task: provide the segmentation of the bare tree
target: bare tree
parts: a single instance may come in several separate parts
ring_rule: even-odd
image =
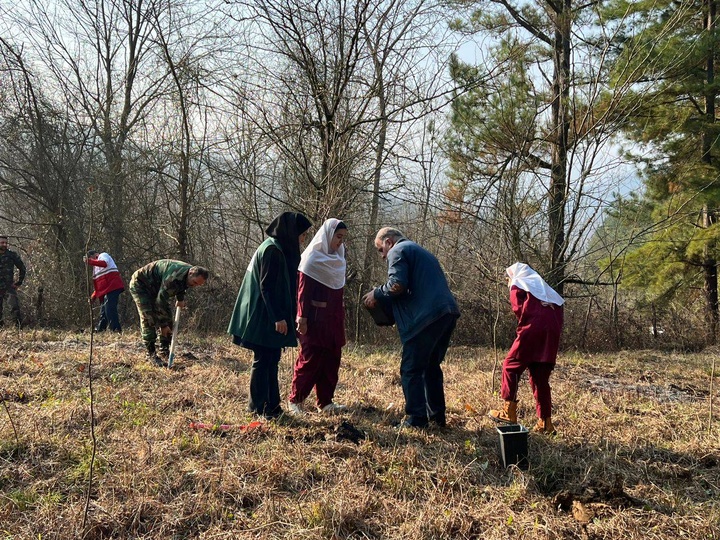
[[[103,195],[103,217],[114,256],[122,263],[126,230],[129,166],[127,155],[129,141],[135,130],[139,128],[167,86],[168,74],[157,51],[151,47],[157,17],[164,13],[160,6],[163,0],[136,2],[128,0],[84,0],[78,1],[60,0],[52,5],[36,0],[30,0],[13,13],[12,20],[20,34],[17,39],[27,40],[47,76],[48,86],[53,89],[53,99],[66,105],[79,125],[88,127],[97,139],[105,164],[105,170],[96,181]]]

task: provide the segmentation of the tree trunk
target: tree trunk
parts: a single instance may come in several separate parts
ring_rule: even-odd
[[[703,258],[704,280],[704,291],[706,303],[706,322],[707,340],[709,344],[715,344],[719,317],[718,306],[718,290],[717,261],[714,256],[715,248],[714,242],[710,241],[705,245]],[[702,132],[702,161],[708,165],[712,165],[711,149],[715,133],[715,102],[717,93],[714,84],[714,73],[715,51],[713,40],[709,40],[706,62],[705,120],[706,124],[705,128]],[[706,29],[711,36],[715,31],[716,23],[716,0],[706,0]],[[714,222],[713,216],[705,203],[702,213],[702,228],[709,228]]]
[[[375,57],[375,73],[377,86],[378,110],[380,119],[377,143],[375,153],[375,163],[373,173],[373,180],[370,205],[370,212],[362,270],[359,284],[358,299],[371,286],[373,262],[376,255],[374,239],[379,227],[378,219],[379,213],[379,196],[382,167],[385,157],[385,148],[388,125],[388,121],[386,113],[387,106],[382,71],[382,67]],[[360,310],[362,301],[358,301],[358,306],[356,314],[355,337],[355,343],[360,339]]]
[[[554,42],[554,60],[551,138],[552,144],[551,184],[549,190],[549,207],[548,212],[549,224],[550,268],[548,282],[559,294],[563,294],[563,285],[565,274],[564,250],[565,246],[565,211],[567,183],[568,135],[570,125],[569,112],[570,56],[571,0],[565,0],[556,14]]]

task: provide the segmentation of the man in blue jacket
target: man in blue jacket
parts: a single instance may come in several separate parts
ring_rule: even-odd
[[[375,246],[381,256],[388,264],[388,282],[365,295],[362,302],[371,309],[380,301],[390,301],[402,344],[401,381],[405,398],[406,417],[400,427],[426,427],[430,421],[445,427],[445,400],[441,364],[444,359],[457,319],[460,314],[457,304],[450,290],[444,273],[436,257],[416,243],[409,240],[396,228],[386,227],[379,230],[375,239]]]

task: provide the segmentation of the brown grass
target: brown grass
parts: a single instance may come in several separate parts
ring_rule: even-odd
[[[302,420],[284,419],[247,434],[236,429],[224,434],[189,429],[190,421],[244,425],[254,419],[246,413],[249,355],[224,338],[181,337],[176,371],[153,368],[144,361],[136,336],[96,336],[93,374],[98,445],[87,528],[81,531],[91,452],[88,381],[89,335],[44,331],[17,333],[0,333],[0,387],[6,408],[0,409],[0,539],[143,538],[461,539],[465,538],[720,539],[720,423],[717,414],[708,432],[710,354],[679,355],[644,351],[612,355],[564,354],[552,379],[559,433],[556,437],[530,436],[530,470],[503,469],[499,463],[497,433],[484,412],[499,399],[489,393],[493,351],[462,348],[451,349],[445,366],[449,428],[396,433],[391,424],[401,418],[403,401],[398,372],[398,351],[346,350],[336,400],[350,406],[350,413],[333,419],[313,413]],[[344,418],[367,435],[360,444],[336,439],[335,429]],[[523,380],[520,414],[523,425],[534,425],[532,398]],[[281,368],[281,389],[288,392],[293,352],[285,352]]]

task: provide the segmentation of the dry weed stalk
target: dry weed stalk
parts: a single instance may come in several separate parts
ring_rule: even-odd
[[[15,438],[16,445],[20,446],[19,445],[19,438],[17,430],[11,414],[7,406],[6,400],[4,395],[0,396],[0,400],[2,403],[13,430]]]
[[[89,399],[90,433],[92,444],[92,449],[87,482],[87,490],[83,514],[82,527],[82,531],[86,530],[88,516],[90,503],[93,487],[93,477],[95,461],[97,450],[97,440],[95,430],[95,416],[93,378],[93,363],[94,341],[95,328],[91,296],[92,290],[94,286],[92,280],[92,271],[90,267],[86,267],[86,296],[88,299],[88,306],[90,330],[90,339],[88,355],[87,368]],[[85,247],[85,253],[88,253],[94,224],[93,217],[93,188],[91,185],[90,190],[90,215],[88,236]]]

